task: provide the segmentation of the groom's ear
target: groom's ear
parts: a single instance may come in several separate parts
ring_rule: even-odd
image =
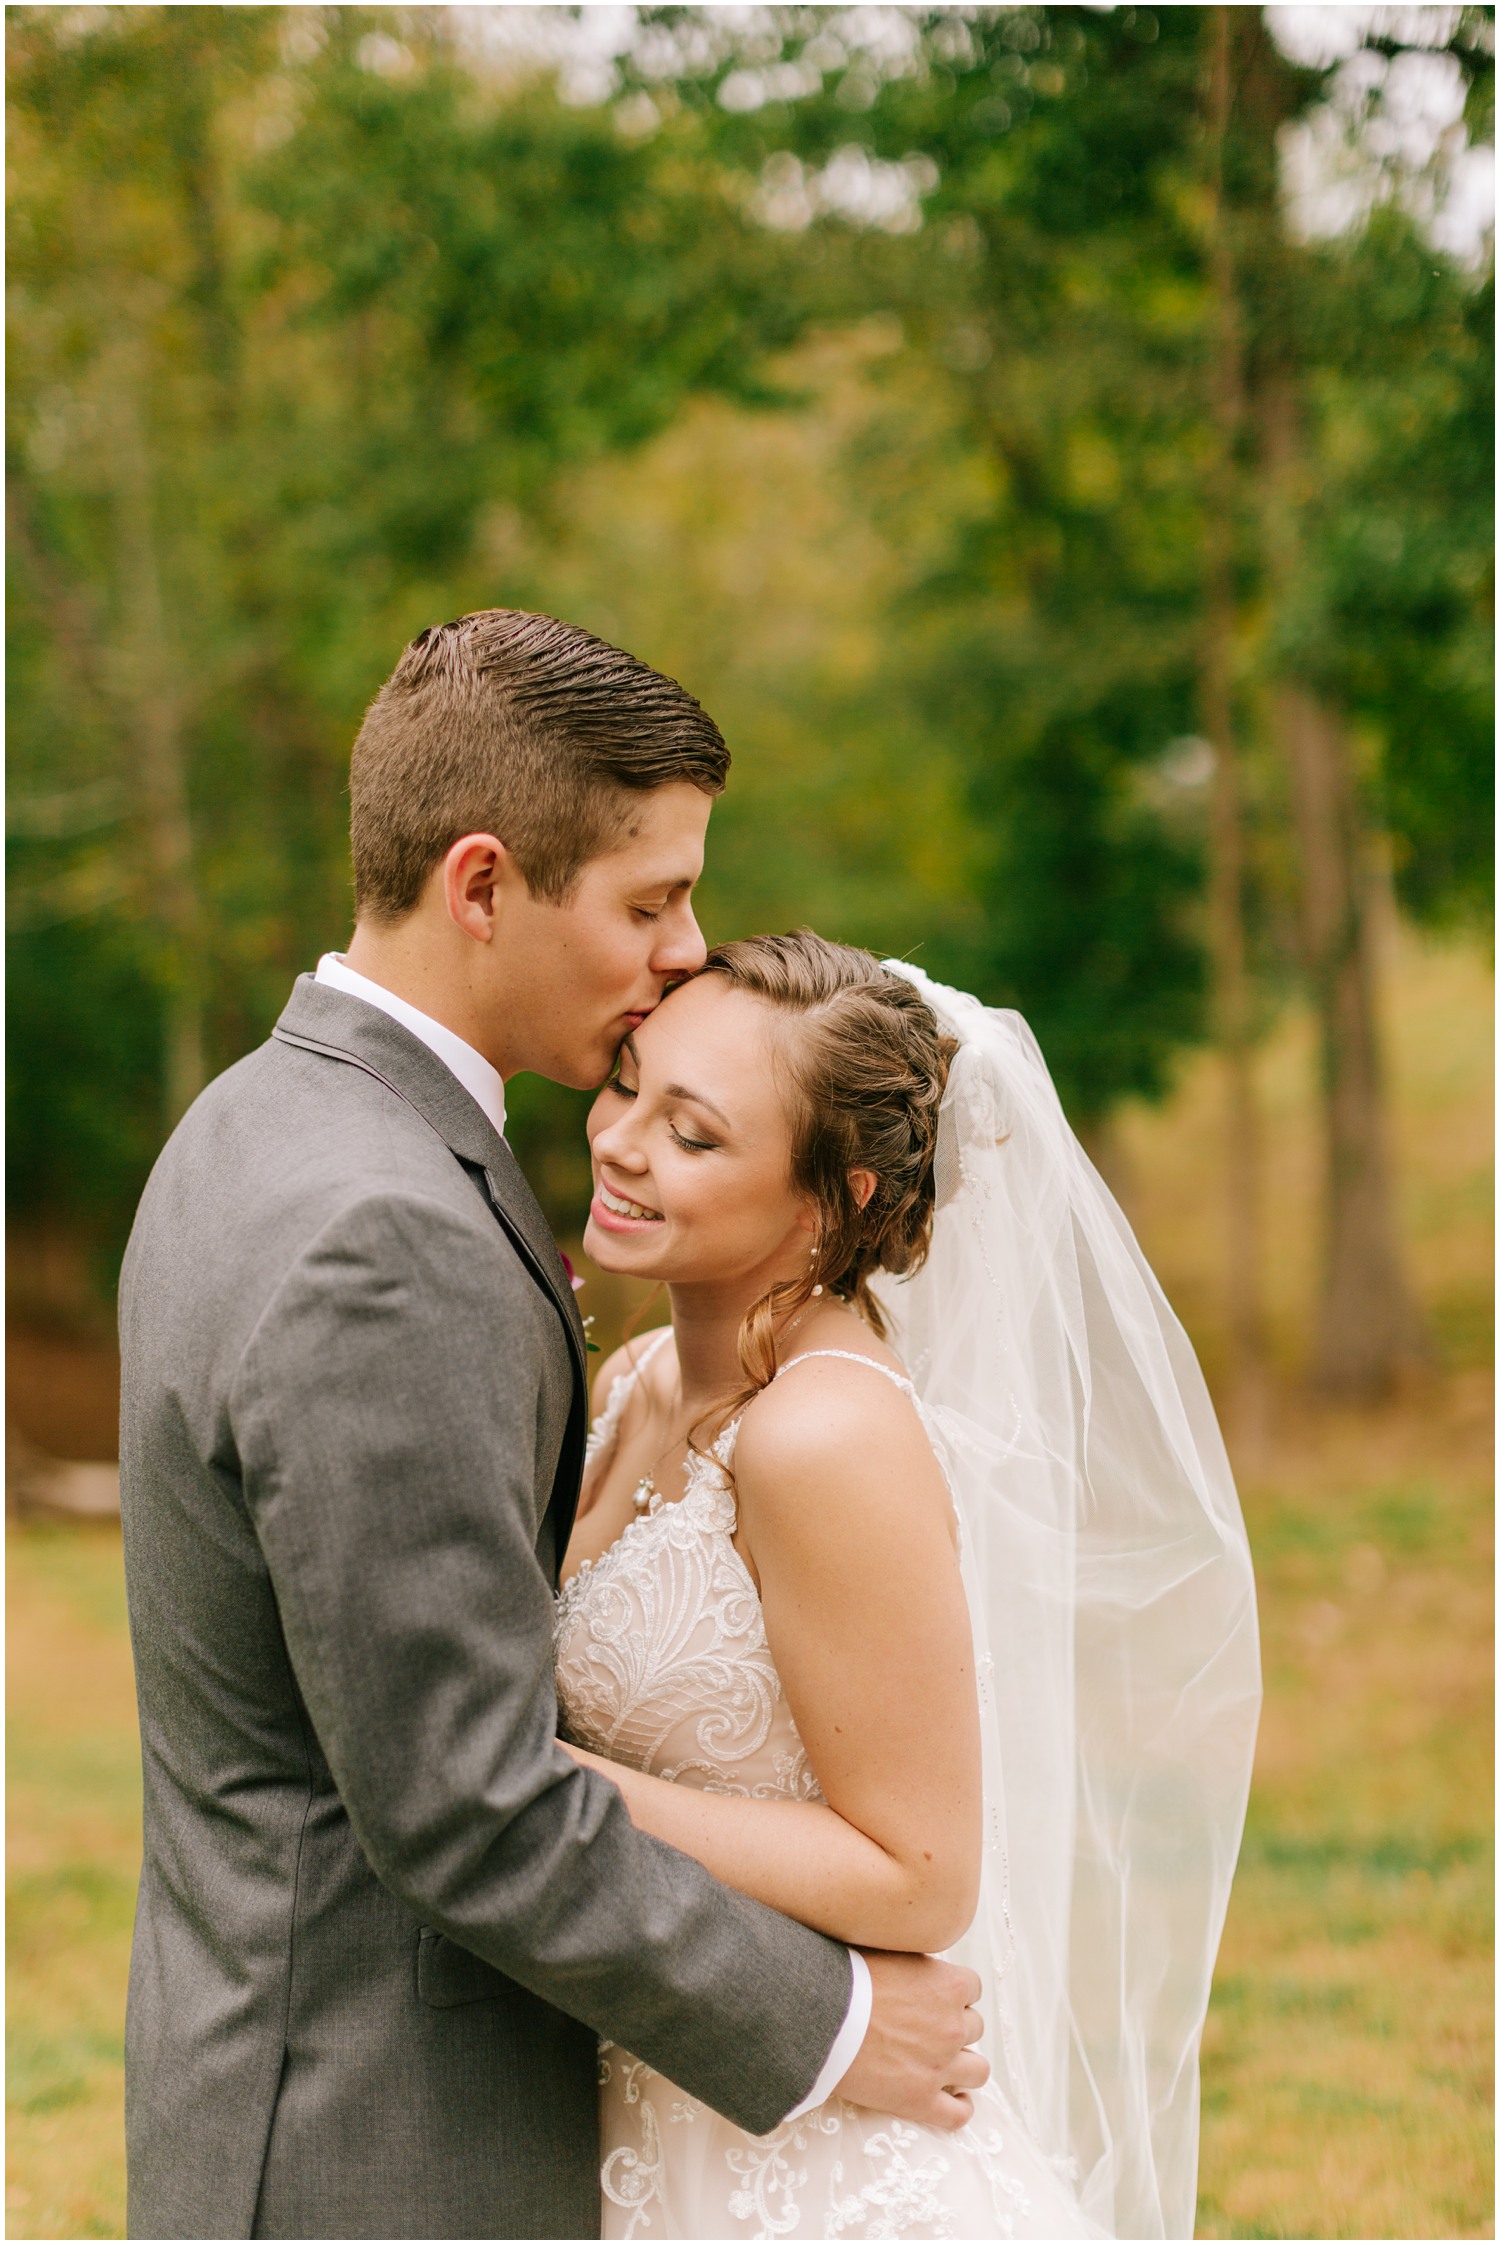
[[[858,1208],[862,1210],[866,1207],[876,1188],[877,1178],[873,1171],[861,1168],[853,1170],[849,1173],[850,1188]]]
[[[513,858],[499,838],[487,833],[472,833],[459,838],[447,851],[441,869],[442,892],[448,914],[455,924],[476,941],[487,943],[494,939],[497,917],[504,893],[523,878]]]

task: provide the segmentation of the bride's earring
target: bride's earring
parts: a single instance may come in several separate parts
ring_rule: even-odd
[[[815,1269],[819,1243],[815,1241],[810,1250],[810,1261]],[[811,1290],[811,1297],[815,1299],[821,1296],[824,1290],[821,1283],[816,1283]]]

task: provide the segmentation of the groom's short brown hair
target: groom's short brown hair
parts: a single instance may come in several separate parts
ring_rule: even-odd
[[[588,860],[606,851],[628,820],[628,795],[683,780],[714,796],[724,787],[730,757],[718,728],[692,695],[675,681],[580,628],[541,615],[491,608],[427,630],[412,641],[366,714],[351,757],[351,836],[357,915],[389,924],[415,908],[428,877],[455,840],[472,831],[492,833],[507,846],[534,894],[561,901]]]

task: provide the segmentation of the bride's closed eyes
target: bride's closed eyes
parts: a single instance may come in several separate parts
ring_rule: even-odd
[[[678,1129],[675,1123],[669,1123],[670,1134],[675,1144],[683,1150],[692,1153],[701,1153],[718,1150],[718,1141],[711,1139],[696,1139],[686,1135]],[[631,1102],[638,1096],[639,1087],[626,1082],[621,1074],[617,1073],[604,1088]]]
[[[684,1136],[674,1125],[670,1125],[671,1134],[676,1144],[681,1148],[692,1153],[702,1153],[718,1150],[717,1142],[712,1140],[697,1140]]]

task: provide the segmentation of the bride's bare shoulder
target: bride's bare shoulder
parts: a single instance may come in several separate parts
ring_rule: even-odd
[[[899,1484],[906,1490],[928,1486],[936,1502],[946,1503],[941,1477],[909,1391],[886,1374],[904,1378],[898,1359],[851,1314],[809,1336],[789,1352],[782,1372],[746,1409],[736,1444],[735,1473],[743,1504],[751,1510],[802,1504],[814,1487],[824,1508],[835,1505],[842,1490],[857,1504],[868,1502],[881,1485]]]

